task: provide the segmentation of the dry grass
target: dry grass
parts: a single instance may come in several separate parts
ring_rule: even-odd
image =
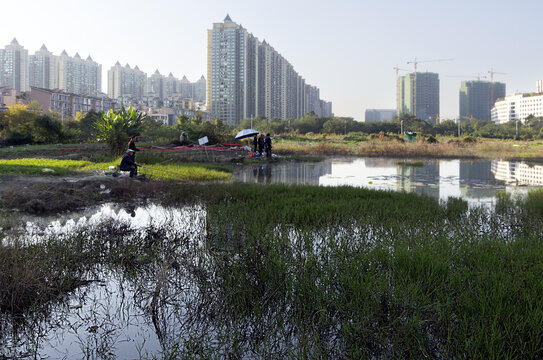
[[[453,138],[438,138],[438,143],[430,143],[422,140],[412,143],[394,140],[381,140],[377,139],[356,143],[350,143],[336,139],[326,139],[310,138],[295,140],[279,140],[274,145],[274,151],[280,154],[330,155],[373,156],[408,157],[464,158],[514,159],[543,159],[543,144],[539,142],[525,141],[479,139],[474,142],[467,142]]]

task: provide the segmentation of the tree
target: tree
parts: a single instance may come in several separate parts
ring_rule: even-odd
[[[32,136],[33,140],[37,142],[52,143],[57,142],[62,136],[62,127],[60,121],[52,118],[46,115],[35,118],[34,121]]]
[[[126,110],[123,106],[119,111],[114,111],[111,109],[107,112],[103,113],[101,117],[97,120],[95,124],[97,131],[97,135],[108,144],[111,153],[115,155],[121,155],[126,148],[130,136],[139,135],[141,125],[144,115],[130,106],[130,108]]]

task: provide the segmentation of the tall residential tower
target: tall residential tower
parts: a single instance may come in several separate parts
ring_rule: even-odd
[[[228,14],[222,23],[214,23],[212,29],[208,30],[207,97],[207,108],[220,119],[231,125],[236,126],[244,118],[263,116],[269,119],[277,117],[282,119],[297,118],[311,111],[323,116],[331,116],[331,103],[322,101],[319,96],[318,88],[308,85],[298,74],[290,63],[266,41],[260,41],[240,25],[233,22]]]
[[[24,49],[24,47],[19,44],[15,38],[14,38],[9,45],[6,45],[4,49],[0,49],[0,87],[7,87],[16,90],[17,93],[23,92],[29,90],[28,65],[28,50]]]

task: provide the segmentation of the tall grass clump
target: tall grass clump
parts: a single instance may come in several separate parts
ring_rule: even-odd
[[[194,227],[172,231],[172,220],[139,231],[105,220],[102,226],[68,234],[48,249],[39,248],[45,254],[70,260],[57,262],[61,274],[72,273],[77,280],[80,269],[108,268],[120,273],[134,291],[134,301],[141,305],[157,332],[164,354],[188,358],[200,357],[267,358],[433,358],[438,359],[543,358],[543,280],[542,216],[531,206],[537,197],[502,201],[496,211],[482,207],[469,209],[464,200],[451,198],[441,203],[431,198],[410,194],[345,187],[331,188],[308,186],[225,184],[172,184],[162,187],[162,205],[194,205],[206,217]]]

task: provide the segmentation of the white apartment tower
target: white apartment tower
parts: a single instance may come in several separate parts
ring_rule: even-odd
[[[58,87],[56,83],[57,63],[56,57],[49,51],[43,43],[39,51],[36,51],[34,55],[29,55],[29,83],[30,87],[35,87],[49,89],[53,89]]]
[[[28,50],[24,49],[24,47],[19,44],[15,38],[14,38],[9,45],[6,45],[4,49],[0,49],[0,86],[11,88],[16,90],[17,93],[23,92],[29,90],[28,65]]]
[[[136,66],[132,69],[127,63],[124,67],[118,62],[108,70],[108,95],[110,98],[117,99],[124,97],[126,97],[138,100],[142,99],[145,93],[146,80],[147,75]]]
[[[101,65],[93,61],[89,55],[86,60],[83,60],[77,52],[74,57],[69,57],[65,49],[58,58],[57,56],[57,82],[58,88],[67,92],[75,94],[80,94],[94,96],[98,95],[101,91]]]
[[[228,14],[222,23],[214,23],[212,29],[208,30],[207,97],[207,108],[220,119],[231,125],[236,125],[244,118],[263,116],[269,119],[274,118],[297,118],[304,115],[308,112],[313,111],[318,115],[331,115],[331,103],[322,104],[319,95],[319,90],[306,84],[304,79],[300,77],[291,64],[265,40],[261,42],[240,25],[233,22]]]

